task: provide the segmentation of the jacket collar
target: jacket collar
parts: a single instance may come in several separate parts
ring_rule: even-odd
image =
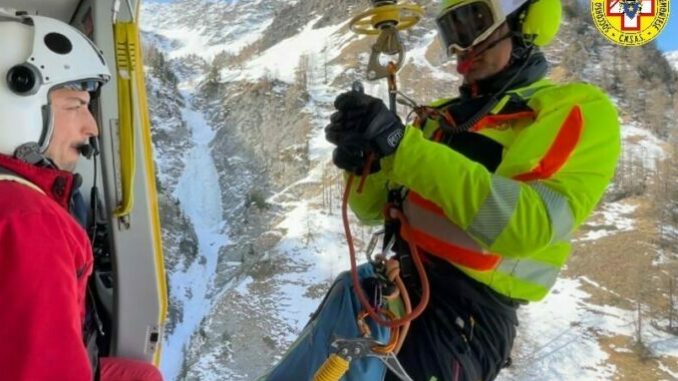
[[[32,183],[42,190],[45,194],[67,210],[69,210],[69,203],[73,190],[80,186],[82,181],[79,175],[57,169],[35,166],[19,160],[15,158],[0,154],[0,167],[1,167]]]
[[[547,72],[548,64],[543,54],[539,51],[535,51],[534,53],[523,60],[512,60],[510,66],[501,72],[489,78],[477,82],[473,85],[465,83],[459,88],[460,92],[460,96],[442,104],[439,107],[448,109],[457,124],[462,124],[473,118],[492,101],[493,95],[498,100],[510,91],[530,86],[543,78]],[[498,93],[510,79],[513,79],[512,83],[500,94]]]
[[[488,97],[501,90],[504,85],[513,78],[511,85],[505,91],[523,87],[535,82],[544,77],[548,69],[548,64],[542,52],[537,50],[530,55],[523,58],[512,59],[509,65],[502,71],[490,77],[470,84],[466,83],[462,84],[459,90],[462,99],[468,99]]]

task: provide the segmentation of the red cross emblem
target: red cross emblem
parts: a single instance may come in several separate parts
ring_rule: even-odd
[[[642,16],[655,16],[655,0],[606,0],[607,16],[616,16],[621,17],[621,29],[623,32],[630,31],[640,31],[641,24],[640,20]]]

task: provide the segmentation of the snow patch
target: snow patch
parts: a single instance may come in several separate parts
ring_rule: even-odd
[[[256,6],[258,2],[248,2],[248,4],[240,4],[236,1],[217,3],[213,4],[212,14],[204,15],[206,21],[197,25],[178,25],[165,17],[172,12],[168,7],[185,7],[188,2],[169,4],[150,1],[141,4],[142,24],[142,31],[157,34],[172,42],[174,48],[167,51],[169,59],[194,54],[203,58],[209,63],[218,54],[222,52],[236,54],[244,48],[262,38],[264,31],[273,23],[273,17],[242,17],[240,22],[232,22],[236,12],[247,14],[248,6]],[[214,39],[225,41],[221,43],[214,43]],[[197,8],[203,4],[194,4]],[[213,28],[216,23],[218,28]]]
[[[678,72],[678,51],[672,51],[664,54],[664,56],[667,60],[674,70]]]
[[[288,83],[294,83],[296,76],[296,70],[303,55],[312,55],[320,53],[326,46],[328,38],[340,28],[343,24],[314,29],[313,27],[322,16],[318,17],[312,20],[296,35],[282,41],[265,51],[257,57],[249,61],[244,69],[238,68],[224,68],[221,73],[222,79],[226,81],[239,81],[248,80],[253,81],[262,78],[276,79]]]
[[[209,313],[214,301],[208,297],[215,272],[220,248],[228,244],[227,225],[222,219],[221,189],[218,180],[218,175],[208,145],[214,136],[214,132],[205,120],[202,114],[189,108],[182,110],[183,118],[189,126],[195,146],[187,156],[185,170],[178,183],[174,195],[179,201],[184,213],[192,221],[197,235],[199,260],[193,262],[187,270],[174,272],[169,281],[170,292],[183,308],[182,320],[178,322],[172,334],[165,340],[161,368],[166,380],[175,380],[181,371],[186,348],[192,336]],[[184,94],[185,99],[190,99],[190,94]]]
[[[622,145],[624,150],[624,154],[631,160],[639,160],[645,168],[652,170],[656,170],[657,163],[665,159],[666,154],[663,148],[663,142],[650,131],[640,127],[635,124],[622,125]]]
[[[585,225],[587,231],[575,241],[590,241],[595,240],[624,231],[629,231],[633,229],[634,225],[633,213],[637,208],[637,206],[622,202],[616,202],[603,204],[600,209],[593,214]]]
[[[610,379],[614,374],[615,368],[607,363],[608,355],[599,345],[596,336],[591,333],[604,325],[606,330],[615,330],[626,323],[620,316],[621,312],[612,308],[604,314],[597,313],[593,306],[582,302],[589,295],[580,289],[581,285],[580,281],[572,279],[560,279],[550,294],[544,301],[523,307],[518,311],[521,325],[516,342],[516,347],[520,351],[514,351],[513,365],[500,374],[498,381],[548,381],[581,379],[594,380]]]

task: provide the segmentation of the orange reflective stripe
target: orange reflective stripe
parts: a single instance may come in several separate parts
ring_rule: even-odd
[[[493,269],[497,266],[501,259],[499,255],[484,254],[459,247],[446,242],[442,242],[420,230],[412,229],[411,232],[412,238],[418,247],[430,254],[444,259],[465,267],[480,271],[488,271]]]
[[[554,174],[566,163],[579,141],[583,130],[583,120],[580,107],[576,105],[568,115],[560,129],[554,141],[545,155],[538,164],[532,171],[515,176],[513,178],[520,181],[530,181],[550,178]]]
[[[495,268],[501,260],[500,256],[485,252],[481,246],[465,231],[449,220],[444,214],[443,210],[435,204],[414,192],[410,192],[403,205],[403,211],[408,218],[409,234],[405,229],[401,229],[401,237],[406,240],[415,244],[430,254],[447,260],[459,265],[481,271],[486,271]]]
[[[417,193],[412,191],[408,192],[408,200],[420,207],[429,211],[435,213],[439,215],[444,215],[443,210],[439,206],[432,202],[424,198]]]
[[[452,246],[459,247],[484,254],[485,252],[481,246],[476,242],[463,230],[449,220],[444,215],[419,207],[410,201],[403,204],[403,211],[408,217],[408,223],[411,229],[421,231],[443,243],[447,243]]]
[[[509,114],[489,115],[484,117],[473,126],[469,131],[476,132],[489,126],[499,125],[498,124],[512,120],[525,119],[527,118],[534,119],[536,114],[532,111],[522,111],[517,113]]]

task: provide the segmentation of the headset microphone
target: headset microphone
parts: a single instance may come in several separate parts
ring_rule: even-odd
[[[99,154],[98,142],[97,141],[96,137],[90,137],[88,143],[78,146],[78,149],[81,155],[88,159],[91,159],[93,155],[95,156]]]

